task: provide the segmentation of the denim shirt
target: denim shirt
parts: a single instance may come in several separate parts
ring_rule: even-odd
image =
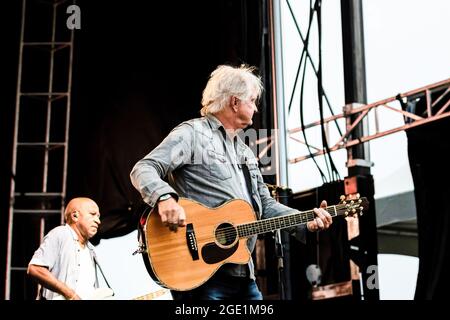
[[[145,202],[154,207],[160,196],[168,193],[195,200],[209,207],[216,207],[232,199],[242,199],[246,200],[251,197],[258,220],[292,213],[293,209],[279,203],[272,198],[259,170],[257,161],[252,151],[237,135],[235,139],[230,139],[225,133],[222,123],[212,115],[204,117],[190,120],[182,123],[175,128],[171,132],[158,146],[142,159],[136,163],[130,175],[132,183],[140,193]],[[253,262],[251,258],[248,265],[249,275],[246,265],[226,264],[221,267],[221,271],[233,276],[248,276],[255,280]],[[245,161],[249,170],[251,181],[251,194],[245,194],[247,188],[243,188],[240,177],[242,166],[236,162],[236,158]],[[305,225],[293,229],[301,241],[305,242]],[[254,251],[257,236],[251,236],[247,242],[250,252]],[[235,148],[235,152],[230,152],[230,148]],[[168,182],[164,181],[165,176]]]
[[[35,252],[29,264],[47,267],[52,274],[60,281],[64,283],[69,287],[74,289],[78,280],[80,269],[79,265],[80,255],[80,247],[78,243],[78,236],[70,226],[66,224],[53,229],[45,236],[41,245]],[[59,294],[45,288],[43,288],[42,296],[49,301]],[[95,254],[93,245],[88,241],[86,244],[92,259],[93,264]],[[98,289],[97,271],[95,274],[96,279],[94,287]]]

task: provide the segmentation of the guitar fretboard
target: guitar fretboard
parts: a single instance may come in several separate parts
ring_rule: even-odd
[[[237,226],[238,234],[239,237],[247,237],[276,230],[290,227],[306,223],[315,219],[316,216],[313,210],[309,210],[302,212],[297,212],[290,214],[277,217],[260,220],[253,222],[244,224]],[[337,205],[329,206],[325,209],[332,217],[344,214],[347,210],[346,206],[342,204]]]

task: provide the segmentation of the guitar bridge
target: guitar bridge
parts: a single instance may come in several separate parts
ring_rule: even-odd
[[[191,255],[193,260],[197,260],[199,259],[197,241],[195,235],[194,229],[192,223],[188,223],[186,227],[186,239],[189,251]]]

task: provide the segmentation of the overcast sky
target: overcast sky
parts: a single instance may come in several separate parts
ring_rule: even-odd
[[[450,30],[450,1],[444,0],[363,0],[367,88],[368,104],[417,88],[450,78],[450,45],[447,34]],[[375,183],[376,197],[412,190],[413,186],[407,156],[407,144],[405,132],[401,132],[370,142],[372,167]],[[324,0],[322,4],[322,52],[323,82],[325,90],[335,113],[341,113],[344,102],[340,1]],[[286,1],[281,1],[283,16],[282,26],[283,32],[284,78],[285,83],[286,105],[288,104],[302,47],[300,40],[294,28],[293,20],[287,8]],[[311,159],[289,166],[289,185],[295,192],[321,185],[322,181]],[[306,123],[319,120],[316,91],[316,78],[308,66],[305,84],[305,108],[310,108],[305,115]],[[306,35],[309,1],[290,1],[304,37]],[[385,112],[380,115],[380,128],[389,128],[395,125],[402,125],[402,117],[389,112]],[[333,152],[333,158],[343,177],[348,173],[345,167],[346,151]],[[317,65],[317,26],[315,22],[311,31],[310,52]],[[294,142],[289,142],[289,158],[305,154],[305,148]],[[289,129],[300,126],[298,110],[293,110],[289,115]],[[308,139],[319,141],[320,137],[318,130],[308,133]],[[298,89],[294,99],[298,103]],[[322,159],[318,159],[325,171]]]
[[[450,28],[450,0],[363,0],[365,51],[367,92],[368,104],[450,78],[450,43],[448,39]],[[414,190],[407,153],[407,141],[405,131],[370,141],[370,156],[374,165],[371,169],[375,185],[375,198]],[[324,0],[322,4],[322,52],[323,86],[333,108],[335,114],[341,113],[344,105],[344,88],[340,7],[340,1]],[[379,255],[380,298],[385,299],[413,299],[418,268],[417,258],[397,255]],[[285,96],[286,106],[289,101],[302,46],[300,39],[295,30],[292,17],[287,9],[286,1],[282,0],[284,13],[282,22]],[[295,192],[322,185],[322,181],[317,169],[310,159],[288,166],[289,187]],[[305,122],[309,123],[320,119],[318,111],[316,79],[309,66],[305,83],[305,108],[309,108],[305,114]],[[304,36],[306,35],[309,1],[290,1]],[[379,112],[380,130],[403,125],[402,117],[391,112]],[[346,163],[346,152],[342,150],[333,153],[333,158],[343,178],[347,175]],[[305,154],[306,148],[291,140],[288,144],[289,159]],[[299,112],[293,106],[288,118],[288,128],[300,127]],[[311,54],[317,65],[317,27],[315,23],[311,33]],[[321,147],[319,129],[308,133],[308,139],[316,146]],[[327,170],[321,156],[318,161],[323,171]],[[298,89],[293,101],[299,101]],[[331,135],[336,135],[336,130],[330,129]],[[373,117],[370,123],[373,129]]]

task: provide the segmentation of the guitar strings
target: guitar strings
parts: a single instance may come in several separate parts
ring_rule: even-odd
[[[226,243],[233,242],[238,235],[239,238],[261,233],[272,231],[276,223],[278,222],[282,223],[287,221],[289,223],[289,219],[293,218],[301,221],[306,220],[305,222],[295,223],[291,225],[283,226],[274,230],[281,229],[305,223],[314,220],[315,217],[313,209],[307,211],[266,219],[230,227],[226,227],[218,231],[219,236],[225,238]],[[342,214],[341,210],[350,210],[354,209],[359,210],[361,203],[357,202],[354,204],[340,204],[323,208],[333,217],[335,217]],[[214,236],[200,237],[197,239],[204,241],[216,240],[218,238],[215,234]],[[265,231],[261,231],[261,227],[267,225],[269,229]],[[240,234],[246,232],[244,231],[250,232],[250,234]]]

